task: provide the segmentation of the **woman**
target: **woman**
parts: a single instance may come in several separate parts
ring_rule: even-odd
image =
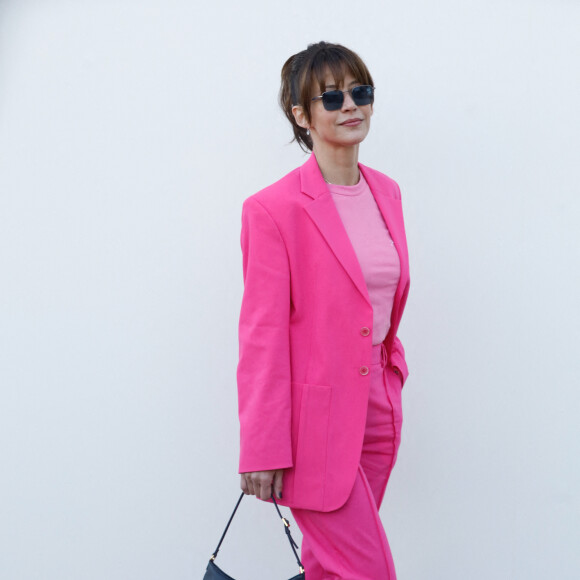
[[[399,446],[402,421],[401,391],[408,374],[403,347],[396,336],[409,289],[409,269],[399,186],[391,178],[358,162],[359,145],[368,134],[374,99],[373,79],[360,57],[342,45],[320,42],[289,58],[283,67],[280,103],[293,128],[295,141],[312,153],[307,161],[278,181],[244,200],[241,236],[244,288],[239,325],[239,360],[237,372],[241,442],[239,471],[242,491],[267,501],[273,491],[291,511],[303,534],[302,559],[309,580],[333,578],[378,580],[396,578],[389,546],[378,513]]]

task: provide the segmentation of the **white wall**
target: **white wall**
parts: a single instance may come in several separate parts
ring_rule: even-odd
[[[11,580],[143,580],[200,578],[239,492],[236,383],[237,321],[241,296],[240,212],[242,200],[305,160],[276,104],[280,69],[286,58],[317,40],[340,42],[356,50],[369,65],[378,89],[371,133],[361,148],[361,161],[394,177],[402,188],[411,262],[411,290],[400,332],[411,373],[403,394],[405,420],[402,446],[381,512],[401,580],[574,579],[580,568],[580,437],[578,265],[580,255],[578,163],[580,150],[579,3],[570,1],[386,2],[196,2],[157,0],[95,2],[2,0],[0,8],[0,577]],[[273,507],[246,497],[217,563],[238,578],[281,579],[295,573],[294,562]]]

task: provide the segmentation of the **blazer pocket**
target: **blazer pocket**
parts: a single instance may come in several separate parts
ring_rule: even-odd
[[[299,417],[293,417],[293,423],[297,426],[296,441],[296,456],[295,461],[296,479],[300,486],[306,486],[315,490],[319,490],[322,499],[326,471],[328,432],[332,393],[332,387],[328,386],[299,383],[291,383],[296,402],[300,402],[295,411],[299,410]]]

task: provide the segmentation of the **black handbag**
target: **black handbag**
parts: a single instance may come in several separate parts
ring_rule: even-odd
[[[214,563],[221,545],[241,501],[245,494],[242,492],[232,513],[216,549],[211,556],[204,575],[203,580],[236,580],[224,572]],[[284,525],[284,529],[289,541],[297,561],[299,567],[300,573],[289,580],[305,580],[305,573],[296,549],[299,546],[294,542],[289,529],[290,524],[287,519],[283,517],[272,492],[271,496],[277,511]]]

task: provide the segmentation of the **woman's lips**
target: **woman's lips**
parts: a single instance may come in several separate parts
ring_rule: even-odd
[[[341,124],[341,125],[348,126],[355,126],[359,125],[362,121],[361,119],[351,119],[342,123]]]

